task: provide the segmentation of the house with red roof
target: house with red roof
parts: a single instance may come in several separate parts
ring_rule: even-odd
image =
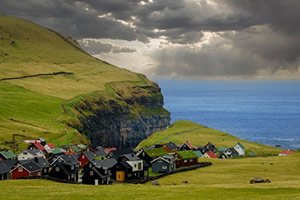
[[[214,152],[209,151],[205,153],[204,153],[202,157],[205,158],[216,158],[217,159],[218,158]]]
[[[111,151],[115,151],[118,150],[114,147],[110,148],[104,148],[105,151],[108,155]]]
[[[284,151],[280,153],[279,152],[279,156],[283,156],[295,153],[289,150],[285,150],[287,151]]]
[[[180,146],[179,151],[191,150],[196,149],[196,148],[191,145],[187,140],[182,146],[181,144],[181,148]]]
[[[33,143],[29,146],[28,150],[29,149],[37,149],[42,151],[46,151],[45,150],[44,146],[39,142],[37,141]]]

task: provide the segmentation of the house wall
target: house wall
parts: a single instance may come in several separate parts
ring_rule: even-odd
[[[128,164],[132,167],[132,171],[134,172],[143,170],[143,160],[140,160],[136,161],[127,161]]]
[[[152,163],[152,173],[160,173],[167,172],[172,170],[171,167],[171,165],[165,161],[161,160],[158,160]]]
[[[89,161],[87,157],[83,154],[81,154],[78,160],[79,162],[80,167],[83,168]]]
[[[243,149],[238,145],[237,144],[234,148],[239,154],[240,155],[245,155],[245,153],[244,149]]]
[[[184,159],[176,160],[176,168],[183,167],[191,166],[199,164],[198,163],[198,158],[192,158],[190,159]]]

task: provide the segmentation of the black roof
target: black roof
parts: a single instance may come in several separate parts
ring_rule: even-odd
[[[25,161],[20,161],[20,164],[26,169],[30,172],[32,173],[38,171],[42,170],[42,169],[37,163],[32,160],[23,160]]]
[[[37,159],[36,157],[34,161],[42,168],[46,168],[50,167],[50,165],[48,161],[44,158],[42,157],[38,157]]]
[[[64,163],[58,163],[57,166],[59,166],[62,170],[64,174],[69,175],[76,173],[79,171],[79,168],[77,167],[74,168],[74,170],[68,170],[64,165]]]
[[[175,143],[171,142],[167,143],[165,143],[166,146],[171,149],[177,149],[177,145]]]
[[[105,175],[103,175],[99,172],[97,168],[94,167],[92,168],[95,173],[103,179],[104,178],[108,177],[112,175],[110,172]]]
[[[117,164],[117,160],[113,158],[109,158],[111,159],[98,160],[92,161],[93,165],[97,168],[109,169],[111,168]]]
[[[125,154],[119,157],[125,157],[127,161],[131,161],[142,160],[140,158],[135,155],[135,153],[130,153],[132,154]]]
[[[64,161],[63,163],[69,165],[74,165],[78,164],[78,162],[76,158],[77,157],[71,154],[68,155],[64,155],[60,156]]]
[[[33,148],[34,149],[30,149],[24,150],[21,152],[25,154],[27,153],[30,154],[35,155],[41,152],[41,150]]]
[[[13,167],[17,161],[18,160],[9,160],[11,159],[7,160],[0,161],[0,174],[4,174],[9,172]]]
[[[124,167],[128,169],[131,169],[133,167],[131,166],[125,161],[121,161],[120,164]]]
[[[103,155],[100,151],[96,151],[94,152],[90,151],[88,152],[84,152],[84,153],[88,159],[90,161],[91,161],[96,158],[98,157],[105,156],[105,154]]]
[[[126,148],[128,149],[115,150],[110,152],[109,155],[110,155],[112,154],[114,158],[118,158],[123,155],[126,154],[136,153],[135,152],[133,149],[129,148]]]
[[[108,154],[104,151],[106,150],[101,146],[97,146],[99,147],[96,147],[96,149],[101,155],[105,156]]]

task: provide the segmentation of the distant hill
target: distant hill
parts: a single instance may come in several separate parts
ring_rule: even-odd
[[[178,145],[182,144],[188,140],[193,146],[203,146],[210,142],[214,143],[218,147],[228,147],[226,148],[232,147],[238,143],[236,142],[241,142],[245,147],[247,152],[253,151],[258,155],[274,154],[278,154],[282,150],[271,146],[252,142],[240,139],[224,132],[220,131],[207,127],[198,124],[190,121],[180,120],[170,125],[169,128],[163,131],[154,133],[148,138],[142,141],[137,147],[137,149],[155,144],[160,144],[165,143],[171,141]]]
[[[155,131],[164,129],[169,123],[170,118],[168,112],[162,108],[163,100],[160,89],[156,83],[150,81],[143,75],[131,72],[125,69],[121,69],[96,59],[84,52],[76,42],[70,38],[27,21],[6,16],[0,14],[0,149],[9,148],[9,145],[4,141],[10,141],[13,134],[17,133],[24,136],[16,136],[17,140],[42,137],[56,144],[83,143],[90,143],[95,146],[101,144],[108,146],[128,146],[135,145],[141,140]],[[123,132],[123,137],[120,137],[122,127],[127,127],[127,133]],[[139,128],[132,130],[132,123]],[[144,130],[149,130],[148,132],[140,133]],[[162,118],[164,123],[160,122]]]

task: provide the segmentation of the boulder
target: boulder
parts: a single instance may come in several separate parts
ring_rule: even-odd
[[[272,182],[268,179],[264,179],[260,177],[257,177],[253,178],[251,181],[250,179],[250,184],[257,183],[270,183]]]
[[[155,181],[152,181],[152,185],[155,186],[160,186],[159,182],[157,180],[153,180]]]

